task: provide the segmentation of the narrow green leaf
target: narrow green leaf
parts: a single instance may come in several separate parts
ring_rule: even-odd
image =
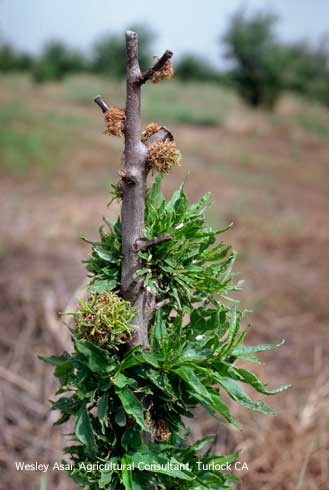
[[[94,435],[87,408],[85,403],[83,403],[80,408],[77,414],[75,421],[75,426],[74,431],[77,438],[87,449],[90,455],[93,456],[97,453],[97,446]]]
[[[108,486],[111,482],[113,474],[113,471],[109,469],[107,470],[101,470],[101,477],[98,483],[100,489],[106,488],[110,488]]]
[[[216,456],[216,455],[211,458],[211,463],[222,465],[226,463],[230,463],[235,461],[239,455],[239,451],[237,451],[235,452],[227,455],[221,456]]]
[[[272,390],[268,390],[265,385],[255,374],[248,370],[243,368],[234,368],[234,371],[238,373],[240,377],[240,380],[252,386],[257,392],[268,395],[274,395],[284,391],[291,387],[291,385],[283,385],[280,387]]]
[[[40,481],[39,490],[47,490],[47,474],[43,474],[45,475],[42,475]]]
[[[115,419],[115,423],[121,427],[124,427],[126,424],[126,420],[127,422],[125,411],[120,407],[115,414],[114,421]]]
[[[134,384],[137,382],[131,378],[129,378],[122,373],[120,372],[118,372],[112,379],[113,383],[116,387],[121,389],[122,388],[128,385]]]
[[[189,450],[191,450],[196,453],[200,451],[202,449],[208,444],[213,444],[216,438],[216,435],[209,435],[198,440],[188,447]]]
[[[124,409],[127,414],[133,416],[138,424],[142,427],[142,429],[148,432],[150,431],[150,427],[145,424],[144,417],[144,411],[143,407],[141,403],[131,390],[126,386],[121,389],[116,388],[116,393],[120,399]]]
[[[107,390],[98,401],[97,406],[97,416],[101,423],[103,423],[106,417],[108,409],[108,405],[109,393]]]
[[[162,313],[161,310],[157,310],[155,315],[154,332],[155,339],[158,341],[159,345],[162,345],[165,340],[166,342],[167,336],[167,332],[165,323],[162,317]]]
[[[131,450],[136,451],[142,446],[142,442],[141,429],[138,424],[134,423],[131,427],[130,425],[125,431],[121,439],[121,444],[125,451],[129,451]]]
[[[71,356],[66,352],[60,356],[50,356],[38,355],[38,358],[44,362],[53,366],[58,366],[69,360]]]
[[[88,341],[84,340],[75,340],[75,345],[76,349],[79,353],[83,355],[86,360],[87,365],[91,371],[99,374],[103,373],[107,373],[111,371],[115,368],[107,351]]]
[[[161,191],[161,186],[163,178],[163,174],[160,173],[156,175],[156,176],[151,187],[150,188],[147,193],[147,197],[148,203],[155,207],[155,208],[159,208],[162,203],[164,200],[164,198]]]
[[[62,362],[63,363],[57,365],[54,372],[55,377],[59,378],[59,379],[63,378],[65,379],[68,375],[72,373],[74,368],[73,363],[71,360],[69,360]]]
[[[201,402],[201,403],[206,404],[214,411],[219,413],[228,421],[237,427],[239,427],[238,423],[234,420],[226,404],[220,400],[220,396],[219,393],[216,395],[207,390],[207,389],[202,383],[191,367],[182,367],[176,368],[172,370],[177,374],[190,386],[192,390],[193,396]],[[213,374],[209,371],[210,376]]]
[[[194,476],[191,471],[187,470],[177,469],[180,468],[184,468],[184,464],[181,463],[174,458],[173,457],[169,459],[164,456],[153,452],[150,450],[147,452],[137,452],[130,454],[131,461],[137,466],[139,466],[142,470],[158,473],[164,474],[168,476],[173,478],[177,478],[185,480],[193,480]]]
[[[130,461],[127,456],[123,456],[121,460],[123,467],[121,474],[121,479],[123,484],[125,488],[125,490],[136,490],[134,488],[132,474],[133,472],[129,469],[127,467],[130,463]]]
[[[273,410],[269,407],[259,400],[255,401],[251,400],[239,384],[239,383],[232,379],[224,377],[219,376],[215,379],[217,379],[219,383],[227,392],[230,397],[238,403],[243,406],[250,409],[266,414],[274,414]]]
[[[88,291],[92,293],[100,293],[108,291],[113,291],[117,286],[117,280],[115,279],[98,279],[100,280],[96,280],[88,287]]]
[[[268,351],[278,348],[283,345],[285,341],[283,340],[278,344],[261,344],[253,346],[245,346],[245,345],[237,347],[232,350],[231,354],[237,357],[242,357],[242,356],[254,353]]]

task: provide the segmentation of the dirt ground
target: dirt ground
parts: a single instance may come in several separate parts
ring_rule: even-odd
[[[176,141],[184,156],[183,166],[167,178],[165,190],[168,195],[187,174],[186,189],[192,200],[211,190],[214,205],[209,214],[209,221],[215,225],[235,222],[225,239],[239,252],[236,269],[246,281],[241,304],[252,309],[250,320],[254,326],[246,343],[286,341],[280,349],[263,355],[264,365],[258,367],[259,373],[274,386],[290,382],[293,386],[289,391],[268,400],[278,413],[276,417],[246,413],[243,409],[232,408],[244,430],[225,432],[200,412],[193,430],[195,436],[211,431],[218,432],[218,449],[241,449],[240,461],[247,463],[249,469],[240,473],[245,490],[327,490],[329,486],[329,435],[328,322],[329,232],[328,227],[329,141],[291,122],[288,103],[281,103],[276,118],[240,107],[233,109],[220,125],[212,127],[192,126],[175,123],[171,125]],[[37,112],[43,104],[53,111],[75,112],[88,120],[89,141],[84,141],[86,130],[79,128],[78,137],[82,140],[70,145],[61,165],[46,172],[36,166],[23,173],[2,172],[0,184],[1,233],[0,264],[1,389],[0,408],[1,432],[0,459],[0,490],[34,490],[40,487],[49,490],[69,490],[75,488],[63,471],[47,472],[47,483],[42,473],[15,471],[15,461],[51,463],[61,459],[64,429],[51,426],[57,415],[49,411],[49,403],[56,386],[49,368],[37,359],[37,353],[50,354],[71,348],[69,336],[57,313],[72,308],[86,274],[81,261],[89,252],[88,246],[78,239],[81,235],[95,238],[103,215],[113,216],[119,211],[116,205],[107,208],[109,184],[115,181],[120,162],[121,144],[102,134],[102,119],[91,103],[67,102],[59,108],[56,100],[47,100],[52,87],[37,99],[26,92],[30,106]],[[7,86],[2,88],[1,96],[6,102],[11,96]]]

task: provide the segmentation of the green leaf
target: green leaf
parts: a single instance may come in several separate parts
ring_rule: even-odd
[[[169,459],[164,456],[156,453],[150,449],[146,452],[139,452],[131,453],[130,456],[131,461],[138,467],[139,466],[143,472],[143,470],[158,473],[164,474],[168,476],[173,478],[177,478],[185,480],[194,480],[194,475],[188,469],[184,470],[178,468],[184,468],[185,465],[172,457]]]
[[[83,355],[86,360],[87,365],[91,371],[100,374],[107,373],[111,372],[115,368],[107,351],[88,341],[84,340],[75,340],[75,345],[77,352]]]
[[[124,427],[126,424],[127,419],[126,418],[126,414],[122,407],[118,407],[120,408],[116,411],[114,419],[116,424],[120,426],[120,427]]]
[[[113,471],[109,469],[105,470],[101,470],[101,477],[98,483],[100,489],[106,488],[110,488],[108,486],[111,482],[113,474]]]
[[[80,408],[77,414],[75,421],[75,426],[74,431],[77,438],[84,446],[86,446],[88,452],[90,456],[94,456],[97,452],[97,446],[92,427],[86,405],[86,403],[83,403]]]
[[[125,488],[125,490],[135,490],[133,484],[132,471],[126,467],[128,466],[126,465],[130,464],[130,462],[127,456],[123,456],[121,460],[123,467],[121,474],[121,479],[123,484]]]
[[[195,453],[199,452],[202,449],[208,444],[213,444],[216,438],[216,435],[209,435],[198,440],[188,447],[188,450],[192,450]]]
[[[138,424],[142,427],[142,429],[148,432],[150,431],[150,427],[145,424],[144,417],[144,411],[143,407],[141,403],[131,390],[127,386],[121,389],[116,388],[116,393],[120,399],[121,402],[124,409],[127,414],[133,416]]]
[[[231,315],[230,324],[228,331],[228,337],[226,343],[225,341],[223,352],[228,353],[233,345],[239,330],[239,319],[237,313],[236,307],[233,307],[231,311]]]
[[[74,395],[70,397],[65,396],[58,399],[54,402],[52,402],[52,410],[58,410],[65,414],[73,415],[74,414],[79,410],[81,401],[76,397],[78,396]]]
[[[240,376],[240,380],[252,386],[257,392],[268,395],[274,395],[284,391],[291,387],[291,385],[284,385],[278,388],[272,390],[268,390],[265,385],[255,374],[248,370],[243,368],[234,368],[234,371]]]
[[[39,490],[47,490],[47,475],[46,474],[42,475],[42,476],[40,480]]]
[[[118,371],[112,379],[113,383],[116,387],[121,389],[122,388],[128,385],[135,385],[136,383],[135,379],[129,378],[122,373]]]
[[[147,193],[147,199],[150,204],[155,208],[159,208],[164,200],[164,198],[161,191],[161,186],[163,178],[163,174],[160,173],[156,175],[156,176],[151,187],[150,188]]]
[[[142,376],[152,381],[152,383],[156,386],[168,397],[172,400],[176,400],[177,399],[177,395],[175,391],[174,392],[174,388],[170,382],[168,376],[158,371],[151,369],[147,370],[145,370],[145,374],[144,372]]]
[[[172,369],[173,373],[174,372],[180,377],[196,392],[209,402],[212,403],[211,396],[206,388],[201,382],[198,376],[197,376],[192,368],[184,366]]]
[[[202,404],[211,409],[221,414],[224,418],[237,427],[240,427],[237,423],[233,418],[226,404],[220,400],[220,396],[219,393],[216,395],[208,391],[206,387],[202,384],[198,376],[197,376],[192,368],[183,366],[172,370],[178,375],[191,387],[192,391],[194,397],[199,400]],[[212,376],[212,372],[210,370],[208,375]]]
[[[274,411],[269,407],[259,400],[255,401],[251,400],[239,384],[239,383],[232,379],[224,377],[219,376],[215,379],[217,379],[219,383],[227,392],[229,396],[239,404],[247,408],[266,414],[274,414]]]
[[[237,347],[236,348],[232,350],[231,354],[237,357],[241,357],[241,358],[247,355],[259,352],[269,351],[278,348],[283,345],[285,341],[283,340],[278,344],[261,344],[253,346],[245,346],[245,345]]]
[[[142,359],[145,363],[150,365],[156,368],[160,368],[160,363],[162,360],[161,356],[158,355],[151,352],[141,352],[138,356],[138,358]]]
[[[92,293],[100,293],[108,291],[113,291],[117,286],[117,280],[113,279],[98,279],[100,280],[96,280],[88,287],[88,291]]]
[[[239,451],[237,451],[233,453],[227,455],[221,456],[213,455],[215,456],[211,457],[211,463],[222,465],[226,463],[230,463],[235,461],[239,455]]]
[[[58,366],[62,364],[71,358],[71,356],[66,352],[65,352],[60,356],[50,356],[38,355],[38,358],[44,362],[51,365],[56,366]]]
[[[132,464],[129,456],[127,455],[126,455],[122,457],[121,462],[123,466],[123,468],[121,474],[121,480],[125,488],[125,490],[144,490],[145,488],[140,485],[132,469],[128,468],[130,467],[128,466]]]
[[[110,252],[105,250],[101,247],[96,247],[98,246],[94,247],[94,250],[97,255],[104,260],[110,262],[116,262],[117,258],[116,255]]]
[[[121,439],[121,444],[125,451],[133,450],[135,451],[139,449],[142,445],[142,441],[141,430],[138,424],[132,424],[134,425],[128,427],[125,431]]]
[[[69,375],[74,373],[73,372],[74,368],[73,363],[71,360],[67,360],[62,363],[57,365],[54,372],[54,376],[58,378],[59,378],[60,381],[62,385],[68,383],[69,377]]]
[[[173,193],[172,197],[168,203],[166,205],[166,210],[170,212],[172,212],[177,204],[178,203],[179,203],[183,196],[186,198],[183,191],[184,187],[184,183],[182,183],[177,190]]]
[[[154,337],[160,346],[162,346],[165,341],[166,344],[168,337],[167,331],[166,327],[165,322],[163,319],[161,310],[157,310],[155,315],[154,326]]]
[[[99,398],[97,405],[97,416],[101,423],[103,423],[106,417],[108,409],[108,405],[109,393],[108,390],[106,393],[105,391],[101,398]]]

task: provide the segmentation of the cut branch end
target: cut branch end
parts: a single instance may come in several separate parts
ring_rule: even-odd
[[[97,95],[94,100],[97,105],[99,106],[103,113],[105,113],[110,109],[106,102],[104,100],[101,95]]]
[[[164,67],[167,62],[172,58],[173,54],[173,52],[169,50],[166,50],[162,56],[158,59],[154,65],[142,74],[139,80],[140,85],[153,78],[156,73],[161,71]]]

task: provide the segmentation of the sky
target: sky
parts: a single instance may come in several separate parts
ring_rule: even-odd
[[[43,44],[50,39],[60,39],[86,52],[100,36],[108,32],[121,33],[133,23],[147,23],[158,35],[154,49],[156,55],[167,49],[172,49],[177,57],[185,53],[195,53],[214,64],[219,65],[223,64],[223,52],[218,45],[218,39],[225,32],[230,17],[241,5],[249,11],[269,9],[279,14],[278,34],[287,41],[308,38],[315,42],[329,31],[329,0],[164,0],[89,0],[0,0],[0,34],[2,38],[25,50],[35,53],[39,52]]]

